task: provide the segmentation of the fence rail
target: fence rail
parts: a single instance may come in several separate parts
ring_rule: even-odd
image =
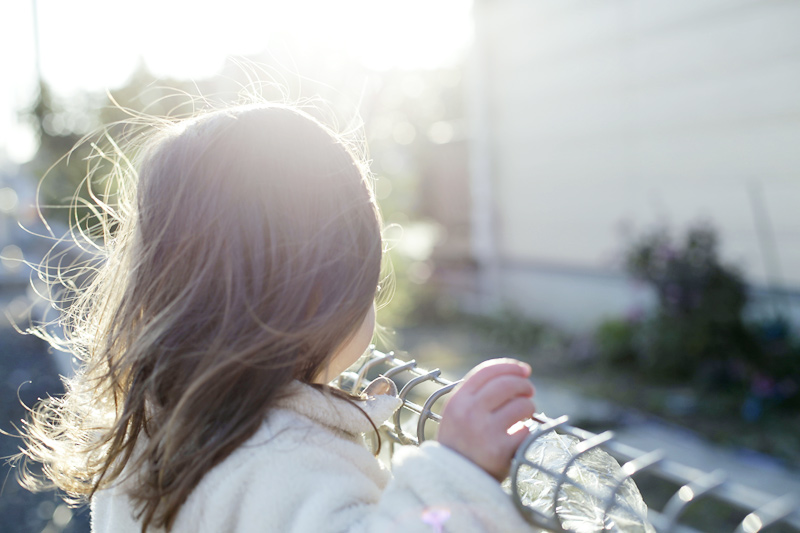
[[[692,533],[701,531],[682,522],[685,510],[714,501],[723,503],[746,514],[733,529],[736,533],[753,533],[766,530],[800,532],[800,497],[791,493],[779,498],[729,480],[724,471],[705,472],[682,464],[666,457],[659,451],[645,452],[615,441],[611,430],[598,434],[569,425],[566,416],[554,419],[536,415],[528,424],[530,433],[514,457],[510,478],[505,485],[517,507],[530,523],[546,531],[570,532],[569,509],[589,505],[601,530]],[[383,353],[372,348],[356,373],[344,374],[337,383],[344,390],[359,392],[378,374],[392,379],[397,385],[403,405],[381,429],[390,444],[388,454],[392,453],[394,445],[419,445],[433,432],[441,417],[435,406],[460,383],[443,378],[438,368],[430,371],[420,368],[414,360],[407,361],[397,358],[393,352]],[[631,479],[645,472],[649,475],[678,487],[659,510],[652,505],[637,508],[634,501],[639,494]],[[548,446],[552,447],[554,439],[560,439],[558,449],[568,454],[557,460],[547,459]],[[710,531],[723,531],[721,524]]]

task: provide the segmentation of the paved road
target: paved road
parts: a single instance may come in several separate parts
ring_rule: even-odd
[[[25,286],[0,287],[0,431],[16,434],[14,427],[26,415],[24,405],[33,405],[48,394],[59,394],[63,392],[63,388],[57,376],[57,371],[44,343],[31,336],[23,336],[14,331],[6,319],[4,311],[10,307],[14,311],[24,310],[28,303]],[[71,510],[53,492],[30,493],[16,483],[12,469],[4,460],[0,463],[0,533],[87,533],[90,529],[87,509]],[[13,437],[0,433],[0,457],[7,457],[18,452],[19,441]],[[24,327],[25,321],[20,319],[19,324]]]

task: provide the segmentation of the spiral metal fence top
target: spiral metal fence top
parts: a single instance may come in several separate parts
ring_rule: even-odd
[[[615,441],[611,430],[597,434],[569,425],[566,416],[554,419],[538,414],[527,423],[530,433],[514,456],[510,477],[502,484],[524,517],[540,531],[567,532],[599,531],[681,533],[733,531],[737,533],[753,533],[761,531],[800,532],[800,496],[792,494],[777,498],[750,487],[728,480],[725,471],[704,472],[665,457],[659,450],[647,453]],[[396,357],[393,352],[383,353],[371,347],[357,371],[345,374],[336,382],[339,387],[350,392],[360,392],[378,374],[394,380],[404,405],[381,428],[382,435],[389,443],[387,452],[390,456],[395,445],[419,445],[433,433],[441,420],[440,401],[460,383],[444,379],[438,369],[430,371],[420,368],[414,360],[405,361]],[[643,500],[633,479],[642,475],[670,489],[659,489],[654,501]],[[687,516],[706,513],[704,530],[687,524]],[[708,517],[723,516],[725,523],[708,523]]]

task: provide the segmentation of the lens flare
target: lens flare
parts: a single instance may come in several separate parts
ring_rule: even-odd
[[[432,526],[434,532],[438,533],[442,533],[444,525],[450,517],[451,513],[449,509],[440,507],[429,507],[424,510],[422,514],[422,521],[426,524]]]

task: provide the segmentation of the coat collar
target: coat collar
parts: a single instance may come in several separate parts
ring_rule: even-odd
[[[356,435],[373,431],[373,427],[363,413],[367,414],[376,427],[385,422],[401,405],[402,401],[395,396],[387,395],[370,396],[360,400],[349,401],[336,396],[331,393],[294,380],[286,389],[286,394],[276,404],[276,408],[293,411],[318,423],[351,434]]]

